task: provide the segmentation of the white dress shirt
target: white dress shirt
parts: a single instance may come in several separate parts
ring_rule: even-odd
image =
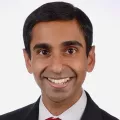
[[[64,112],[58,116],[55,116],[50,113],[44,105],[42,101],[42,97],[40,100],[39,107],[39,116],[38,120],[44,120],[50,117],[58,118],[58,117],[62,120],[80,120],[82,116],[85,109],[87,103],[87,99],[85,91],[83,89],[82,95],[78,101],[68,109]]]

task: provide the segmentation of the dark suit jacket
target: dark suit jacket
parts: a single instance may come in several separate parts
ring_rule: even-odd
[[[32,104],[20,109],[14,111],[0,116],[0,120],[38,120],[39,106],[39,102],[40,98],[39,98],[36,103]],[[118,119],[112,116],[103,110],[98,107],[91,98],[87,92],[86,91],[87,99],[87,104],[81,120],[118,120]]]

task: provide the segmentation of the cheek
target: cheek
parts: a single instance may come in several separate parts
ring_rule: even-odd
[[[44,70],[44,66],[45,66],[41,61],[37,60],[33,60],[32,63],[32,65],[33,75],[36,82],[40,88],[43,86],[41,80],[42,82],[41,75],[42,71]]]
[[[87,67],[87,61],[86,57],[82,57],[80,58],[74,59],[71,63],[70,65],[72,69],[76,72],[78,79],[77,83],[78,82],[81,82],[81,84],[84,80],[86,75]]]
[[[32,59],[31,65],[32,69],[35,79],[38,79],[36,80],[40,79],[40,76],[44,69],[45,69],[46,65],[46,63],[42,60],[36,59]]]
[[[86,65],[84,63],[83,64],[77,64],[74,66],[74,70],[76,71],[77,77],[81,83],[85,79],[85,76],[86,76]],[[84,64],[84,65],[83,64]]]
[[[73,68],[77,71],[80,72],[88,70],[87,69],[87,59],[84,58],[86,57],[83,57],[79,58],[81,57],[75,59],[70,63],[72,64],[70,64],[72,68]]]

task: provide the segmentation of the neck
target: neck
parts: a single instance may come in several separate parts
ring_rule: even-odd
[[[80,98],[82,94],[82,89],[75,94],[66,99],[62,100],[63,101],[59,101],[57,102],[52,100],[48,98],[43,94],[42,95],[42,99],[43,103],[48,110],[52,115],[57,116],[61,114],[68,109],[77,102]]]

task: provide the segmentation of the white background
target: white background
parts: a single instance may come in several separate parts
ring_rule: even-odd
[[[73,4],[83,10],[90,18],[93,24],[94,30],[94,43],[96,46],[96,65],[94,71],[91,73],[89,73],[83,86],[90,94],[94,101],[102,108],[111,114],[119,118],[120,118],[120,0],[63,0]],[[8,0],[0,0],[0,114],[2,114],[16,109],[24,106],[37,100],[37,99],[41,93],[40,90],[36,84],[32,75],[28,74],[25,65],[22,50],[24,47],[22,35],[22,31],[24,22],[27,16],[35,9],[44,3],[51,1],[49,0]]]

